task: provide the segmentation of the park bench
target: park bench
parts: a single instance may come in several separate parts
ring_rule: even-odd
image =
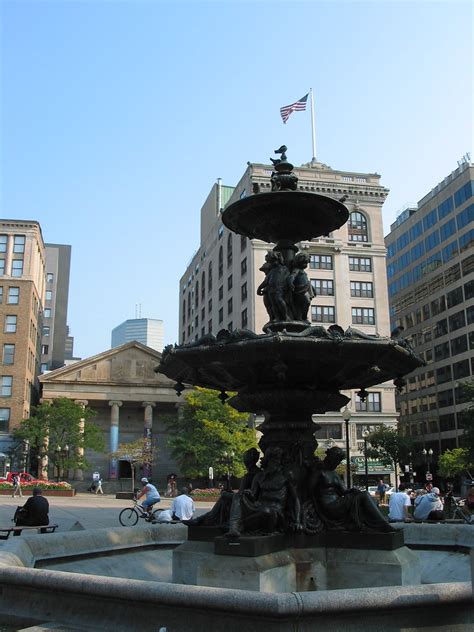
[[[4,528],[0,528],[0,540],[7,540],[12,532],[15,536],[20,535],[23,531],[27,531],[36,530],[37,533],[54,533],[58,526],[57,524],[49,524],[51,525],[28,526],[17,526]]]

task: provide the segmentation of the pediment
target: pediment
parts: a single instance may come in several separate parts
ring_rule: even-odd
[[[67,383],[85,382],[89,384],[121,384],[164,385],[171,385],[172,381],[161,374],[156,374],[154,370],[161,360],[161,353],[142,344],[134,341],[109,350],[78,362],[55,370],[40,376],[41,383],[52,383],[56,382]]]

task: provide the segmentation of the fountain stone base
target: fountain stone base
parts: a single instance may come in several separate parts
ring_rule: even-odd
[[[293,547],[271,551],[272,547],[282,547],[278,535],[269,537],[266,543],[260,538],[241,538],[240,544],[219,537],[214,541],[188,540],[173,551],[173,582],[190,585],[249,590],[260,592],[284,592],[326,590],[350,588],[369,588],[379,586],[402,586],[419,584],[421,580],[421,566],[417,554],[404,546],[397,546],[392,534],[382,534],[378,549],[372,533],[370,546],[362,547],[366,534],[347,533],[345,538],[338,534],[338,545],[329,545],[302,547],[303,541],[295,541]],[[259,555],[251,555],[251,550],[263,552]]]

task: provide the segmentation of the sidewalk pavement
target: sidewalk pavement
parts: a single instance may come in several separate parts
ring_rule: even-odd
[[[116,527],[120,526],[118,515],[123,508],[132,506],[133,501],[129,500],[117,499],[111,494],[97,495],[89,493],[80,493],[73,497],[47,497],[50,507],[49,515],[51,524],[58,524],[58,531],[67,531],[80,528],[89,529],[97,528]],[[12,519],[17,507],[23,505],[28,497],[18,498],[13,498],[9,496],[0,496],[0,527],[13,526]],[[214,505],[214,501],[209,502],[196,502],[196,516],[206,512]],[[156,506],[162,509],[170,509],[173,498],[162,498],[161,502]]]

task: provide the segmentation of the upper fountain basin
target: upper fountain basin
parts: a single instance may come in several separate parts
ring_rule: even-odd
[[[322,235],[326,235],[342,226],[348,219],[349,213],[347,208],[340,202],[327,196],[301,191],[288,191],[284,190],[258,194],[241,199],[227,207],[222,215],[223,224],[234,232],[248,237],[252,239],[256,238],[271,243],[277,243],[282,240],[294,243],[311,239]]]

